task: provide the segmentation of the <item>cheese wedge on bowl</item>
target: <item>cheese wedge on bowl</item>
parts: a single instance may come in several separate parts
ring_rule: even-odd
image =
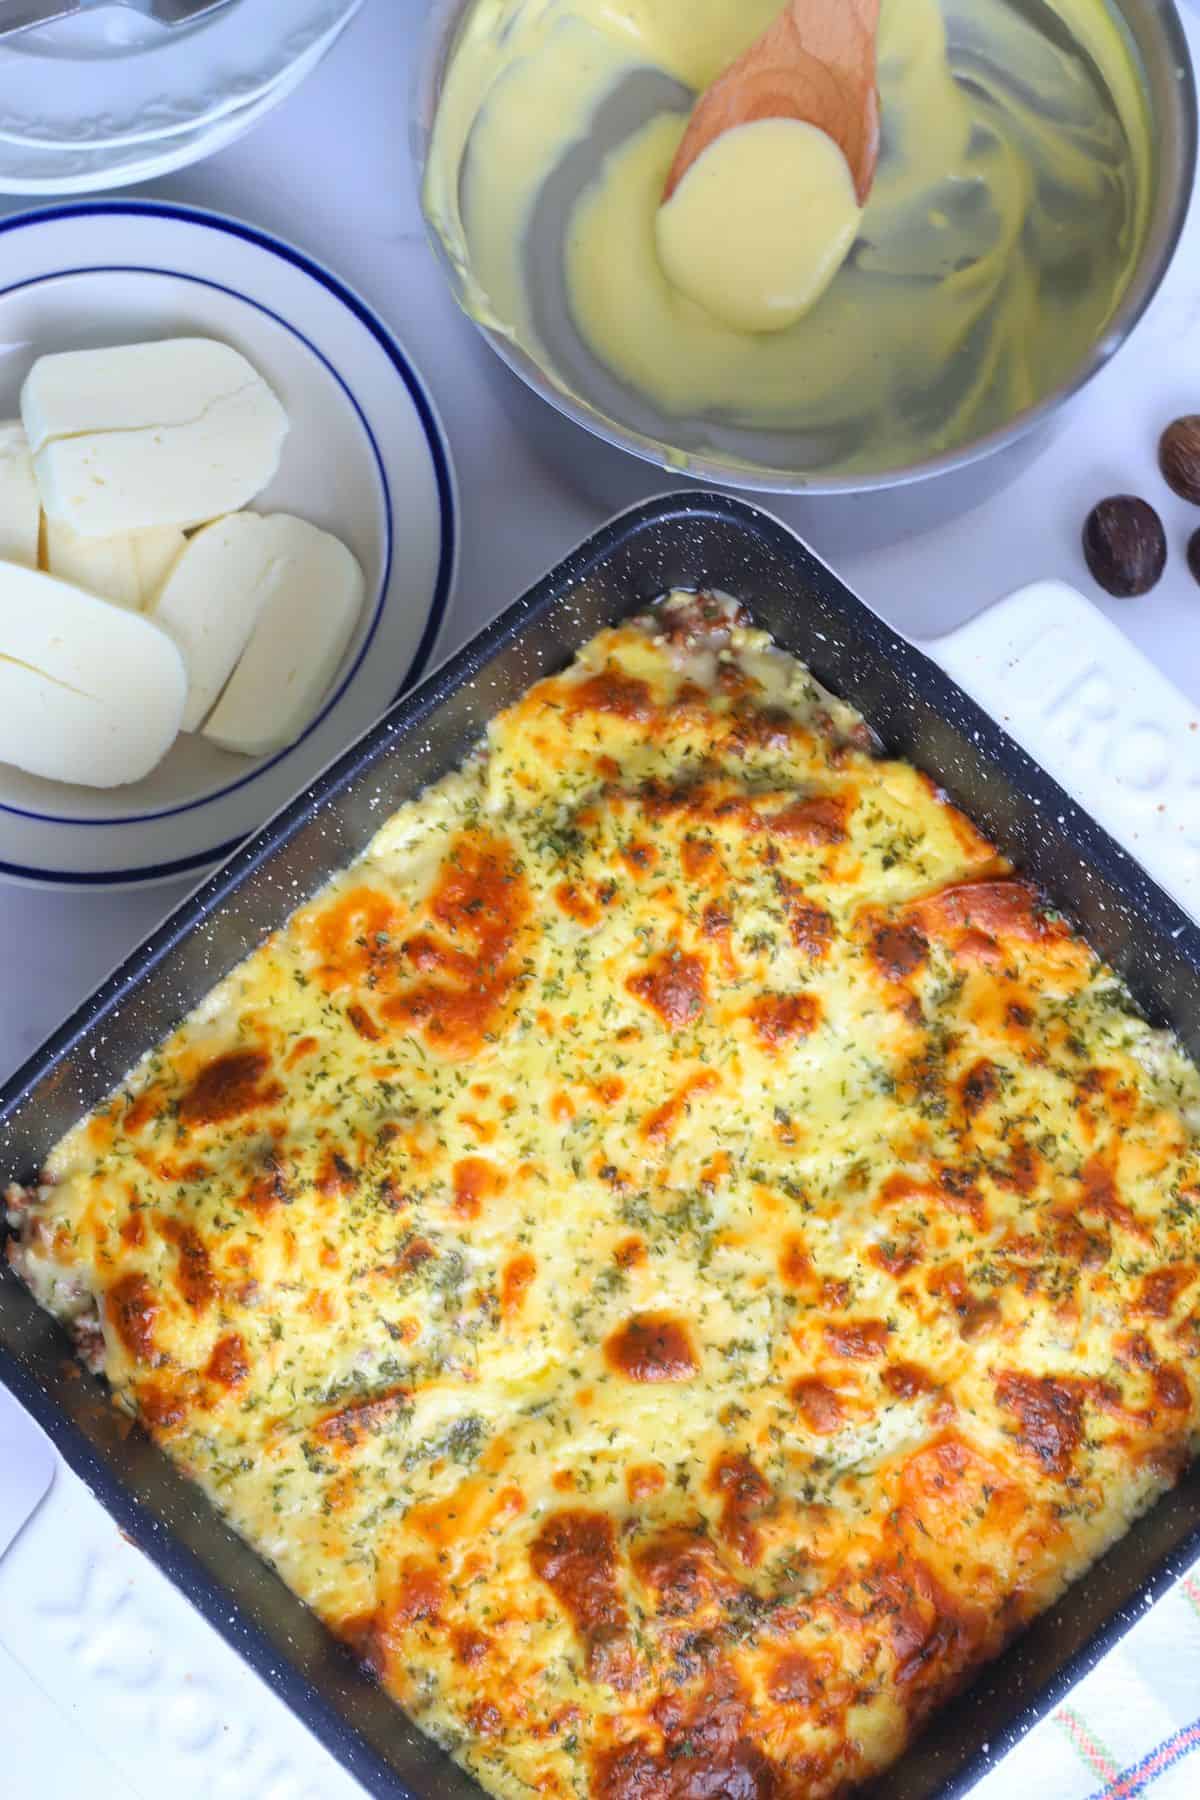
[[[21,392],[21,423],[0,424],[0,761],[60,781],[104,788],[140,780],[166,756],[180,731],[200,731],[222,749],[258,758],[293,743],[317,713],[346,653],[364,605],[363,569],[341,540],[295,516],[241,510],[276,474],[289,421],[275,393],[238,351],[213,339],[176,338],[106,349],[46,355],[35,361]]]
[[[141,585],[131,533],[100,537],[82,537],[64,522],[46,518],[44,545],[45,565],[49,573],[115,605],[134,611],[141,610]]]
[[[179,731],[186,694],[186,675],[180,653],[167,635],[138,614],[113,605],[39,571],[8,564],[0,568],[0,760],[49,779],[104,789],[141,780],[163,759]]]
[[[188,541],[179,527],[167,526],[103,537],[82,536],[60,520],[45,519],[43,562],[49,572],[117,605],[137,611],[147,608],[156,598],[173,564]]]
[[[172,638],[182,655],[188,678],[188,694],[182,721],[183,731],[196,731],[210,713],[245,648],[267,594],[271,577],[271,550],[263,516],[244,511],[214,522],[188,539],[147,616]]]
[[[265,594],[248,641],[231,678],[203,729],[206,737],[226,749],[253,756],[263,756],[293,743],[317,712],[343,658],[362,609],[365,582],[359,562],[339,539],[294,516],[276,513],[263,519],[268,569]]]
[[[28,440],[20,421],[0,422],[0,560],[35,569],[38,565],[41,507]]]
[[[45,514],[86,536],[107,536],[159,526],[193,527],[237,510],[262,490],[275,475],[288,426],[287,415],[271,388],[238,351],[214,339],[180,338],[100,350],[65,352],[38,358],[22,388],[21,409]]]
[[[140,592],[140,604],[143,609],[149,608],[156,599],[174,563],[185,547],[187,540],[182,530],[173,524],[148,528],[132,534],[133,551]]]

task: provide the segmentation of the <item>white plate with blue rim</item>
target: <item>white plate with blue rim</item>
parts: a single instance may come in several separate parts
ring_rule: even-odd
[[[363,301],[320,265],[256,228],[192,209],[154,202],[95,201],[57,206],[0,221],[0,418],[16,417],[21,383],[39,354],[187,335],[216,337],[240,349],[281,398],[291,423],[277,477],[253,503],[255,510],[293,512],[340,536],[357,555],[366,576],[366,604],[347,654],[317,716],[289,749],[255,761],[219,749],[197,734],[182,736],[157,770],[135,786],[103,791],[51,782],[0,763],[0,877],[39,885],[113,888],[199,877],[225,857],[374,721],[430,665],[450,600],[457,554],[456,488],[446,438],[423,382],[394,336]]]

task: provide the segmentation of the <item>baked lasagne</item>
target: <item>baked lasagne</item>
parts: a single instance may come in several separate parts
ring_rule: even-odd
[[[387,822],[361,858],[257,950],[55,1150],[37,1185],[9,1190],[13,1263],[144,1427],[429,1733],[502,1800],[537,1792],[589,1800],[809,1800],[846,1793],[891,1762],[932,1709],[1088,1566],[1175,1477],[1196,1448],[1200,1366],[1200,1078],[1175,1044],[1139,1018],[1119,980],[923,774],[879,755],[864,724],[721,598],[675,595],[647,617],[606,632],[494,722],[478,754]]]

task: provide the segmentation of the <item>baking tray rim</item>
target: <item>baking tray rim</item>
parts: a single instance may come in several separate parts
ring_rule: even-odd
[[[1065,835],[1122,890],[1156,934],[1200,969],[1200,930],[1118,842],[920,648],[905,638],[847,587],[787,524],[759,506],[717,491],[686,489],[663,494],[622,511],[594,532],[406,694],[275,814],[226,862],[191,891],[0,1087],[0,1157],[9,1123],[36,1086],[50,1074],[335,794],[349,788],[520,637],[527,623],[567,596],[639,533],[684,519],[712,520],[774,538],[790,558],[831,587],[837,605],[893,660],[914,690],[944,719],[951,700],[957,716],[989,738],[1016,781],[1038,792],[1035,804],[1050,807]],[[267,1634],[231,1590],[214,1579],[200,1560],[105,1464],[83,1430],[64,1412],[4,1341],[0,1339],[0,1380],[36,1422],[126,1536],[166,1575],[244,1662],[272,1687],[343,1768],[376,1795],[421,1797],[302,1669],[280,1657]],[[930,1800],[961,1800],[1131,1629],[1142,1611],[1161,1597],[1200,1555],[1200,1521],[1161,1558],[1130,1601],[1100,1623],[1002,1729],[1001,1742],[981,1744],[942,1782]],[[895,1770],[923,1741],[918,1733]],[[0,1282],[16,1279],[0,1266]]]

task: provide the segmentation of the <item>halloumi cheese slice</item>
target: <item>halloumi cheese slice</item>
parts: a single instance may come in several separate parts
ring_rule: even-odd
[[[286,412],[268,385],[238,351],[213,339],[181,338],[94,351],[66,352],[39,358],[26,380],[20,404],[44,511],[84,535],[101,536],[165,525],[189,528],[239,509],[265,487],[275,474],[288,424]]]
[[[270,590],[272,562],[271,538],[263,516],[243,511],[210,524],[189,538],[147,615],[173,638],[181,651],[188,674],[188,693],[182,729],[196,731],[211,711],[243,651]]]
[[[268,591],[243,654],[204,730],[204,735],[224,748],[254,756],[264,755],[294,742],[317,711],[343,657],[362,608],[365,581],[358,561],[339,539],[299,518],[278,513],[262,520],[269,561]]]
[[[123,533],[107,537],[83,537],[61,521],[47,518],[44,545],[46,567],[49,573],[91,594],[134,612],[141,609],[141,585],[132,535]]]
[[[148,528],[132,534],[133,551],[140,592],[140,604],[144,610],[150,608],[156,599],[173,565],[186,546],[187,538],[178,526],[168,525]]]
[[[29,445],[23,427],[19,421],[0,422],[0,560],[33,569],[38,567],[39,534],[41,507]]]
[[[14,565],[0,568],[0,759],[48,779],[102,788],[139,781],[162,760],[178,735],[186,692],[186,675],[180,653],[166,634],[139,615],[113,605],[44,573]]]

